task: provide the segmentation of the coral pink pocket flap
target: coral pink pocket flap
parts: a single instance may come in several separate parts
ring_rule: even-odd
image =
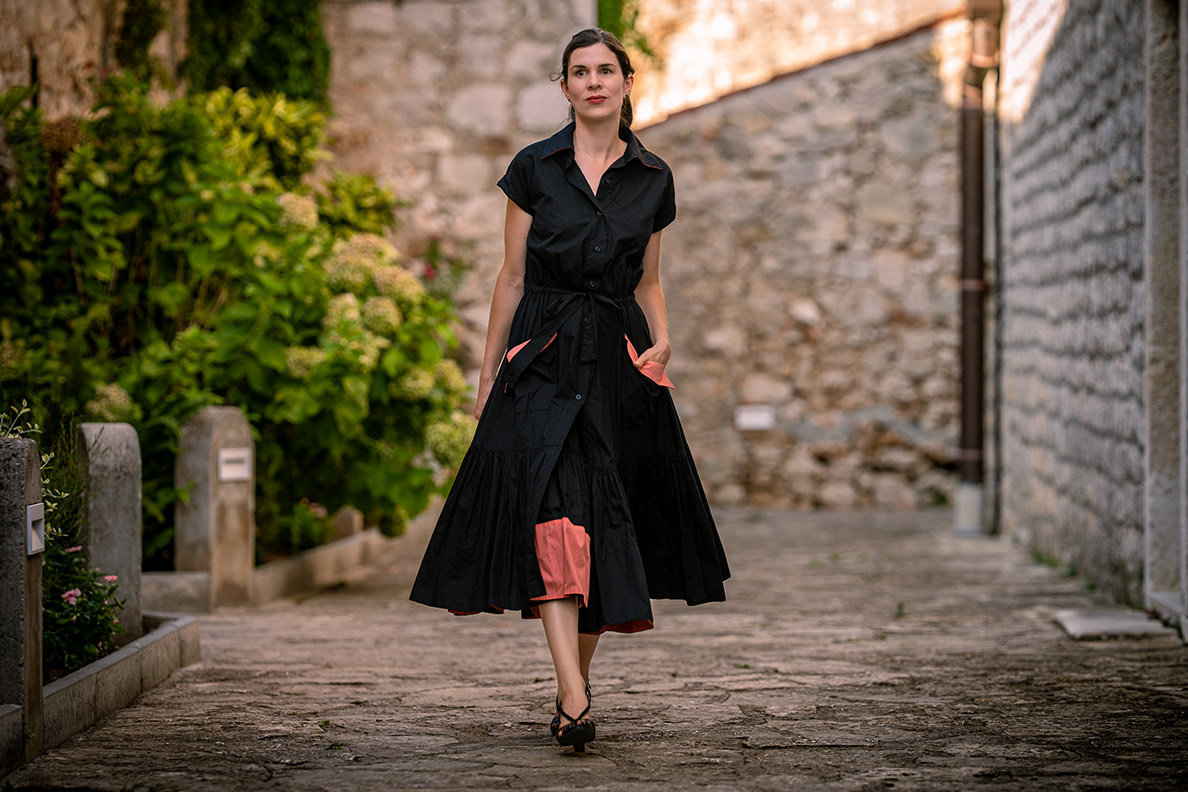
[[[674,389],[674,385],[665,373],[666,367],[658,362],[652,361],[644,363],[640,370],[643,374],[661,386]]]
[[[507,353],[506,358],[509,362],[529,343],[531,339],[523,342],[510,349]]]
[[[643,364],[643,366],[638,369],[642,374],[661,386],[674,389],[675,385],[671,381],[666,374],[666,368],[664,365],[654,361],[648,361]],[[633,363],[637,360],[639,356],[631,341],[626,336],[628,352]]]

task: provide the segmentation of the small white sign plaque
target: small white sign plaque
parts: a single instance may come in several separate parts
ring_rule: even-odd
[[[235,447],[219,449],[217,461],[218,481],[223,482],[239,482],[250,481],[252,477],[252,456],[250,447]]]
[[[27,550],[27,555],[32,556],[44,552],[45,542],[44,502],[26,506]]]
[[[769,404],[740,404],[735,407],[734,414],[734,423],[736,428],[741,431],[764,431],[773,429],[775,425],[775,408]]]

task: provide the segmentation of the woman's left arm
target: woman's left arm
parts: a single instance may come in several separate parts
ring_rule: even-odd
[[[657,231],[651,235],[643,257],[643,275],[635,290],[635,297],[645,316],[654,345],[643,352],[634,363],[639,368],[649,361],[654,361],[662,365],[667,365],[671,354],[668,331],[665,301],[660,282],[660,252],[662,231]]]

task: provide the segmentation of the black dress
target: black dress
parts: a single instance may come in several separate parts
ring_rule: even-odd
[[[651,598],[683,599],[690,605],[725,599],[723,581],[729,577],[726,558],[669,392],[671,385],[659,363],[636,369],[633,358],[652,345],[646,319],[633,294],[642,274],[642,258],[651,235],[671,223],[676,213],[671,170],[625,130],[626,153],[607,170],[595,196],[574,159],[573,125],[518,152],[499,184],[510,199],[534,218],[527,242],[524,293],[510,327],[509,346],[476,431],[427,548],[410,597],[415,601],[461,613],[520,611],[531,617],[540,601],[574,595],[580,597],[579,630],[584,633],[632,632],[652,627]]]

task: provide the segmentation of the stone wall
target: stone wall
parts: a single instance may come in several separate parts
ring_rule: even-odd
[[[495,185],[514,153],[532,141],[552,134],[566,123],[567,105],[549,74],[559,69],[562,47],[573,33],[596,22],[595,0],[342,0],[323,4],[326,33],[332,52],[330,99],[337,114],[332,126],[337,167],[371,173],[415,204],[400,213],[405,225],[396,242],[403,252],[416,257],[436,241],[470,261],[475,268],[457,296],[464,323],[461,335],[473,355],[481,355],[492,285],[502,261],[502,229],[506,198]]]
[[[0,93],[16,85],[28,85],[35,79],[40,86],[38,103],[48,119],[83,115],[93,104],[92,81],[117,68],[112,51],[124,4],[118,0],[0,0]],[[165,29],[154,42],[151,50],[174,75],[184,53],[186,0],[165,0],[169,20]]]
[[[1143,504],[1144,318],[1144,17],[1141,4],[1086,0],[1070,4],[1030,1],[1011,3],[1004,24],[1001,93],[1002,280],[998,296],[1001,312],[1001,503],[1003,528],[1045,555],[1072,566],[1114,595],[1141,602]]]
[[[958,112],[944,100],[948,64],[962,61],[968,36],[967,22],[954,21],[742,91],[640,131],[641,140],[673,165],[678,193],[678,221],[665,233],[662,270],[675,352],[670,368],[680,409],[709,494],[716,502],[748,502],[835,508],[910,508],[944,501],[951,495],[958,408],[956,273],[959,259]],[[772,428],[749,432],[734,425],[738,406],[772,415]]]
[[[637,26],[664,67],[658,72],[644,60],[633,95],[636,118],[642,123],[655,122],[680,109],[701,105],[721,96],[844,54],[859,51],[898,35],[908,33],[943,16],[964,13],[966,0],[727,0],[643,0]]]

